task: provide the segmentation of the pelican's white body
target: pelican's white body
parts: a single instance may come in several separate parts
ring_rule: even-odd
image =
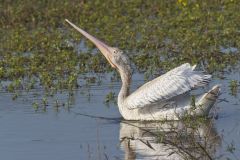
[[[204,74],[199,71],[195,71],[195,66],[191,66],[191,65],[187,63],[173,69],[166,73],[158,77],[153,80],[148,82],[142,86],[134,92],[126,97],[122,96],[126,89],[130,85],[123,81],[123,85],[118,97],[118,102],[119,110],[124,119],[129,120],[145,120],[149,121],[156,120],[178,120],[183,117],[187,115],[207,116],[210,110],[214,104],[218,96],[220,89],[218,85],[214,86],[211,90],[197,97],[192,105],[192,98],[189,93],[191,89],[196,87],[203,86],[209,82],[211,78],[211,75]],[[121,74],[122,80],[125,77]]]
[[[150,105],[142,108],[134,109],[130,109],[122,104],[119,105],[119,110],[124,119],[129,120],[153,121],[156,120],[178,120],[182,118],[186,115],[207,116],[209,113],[215,102],[220,89],[219,86],[215,85],[209,92],[204,94],[198,98],[196,100],[196,108],[193,107],[191,103],[191,98],[192,98],[190,94],[185,94],[177,96],[169,100],[162,102]]]

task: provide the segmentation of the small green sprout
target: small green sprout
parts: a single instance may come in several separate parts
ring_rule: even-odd
[[[238,91],[239,82],[236,80],[231,80],[229,86],[231,92],[230,93],[234,96],[236,96]]]

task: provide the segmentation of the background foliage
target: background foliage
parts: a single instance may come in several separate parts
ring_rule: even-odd
[[[108,45],[120,47],[131,59],[139,71],[143,71],[150,75],[154,73],[161,73],[182,63],[187,62],[194,64],[199,64],[210,72],[221,71],[226,70],[227,66],[233,66],[239,61],[240,31],[240,16],[239,12],[240,0],[181,0],[159,1],[155,0],[151,1],[137,0],[118,1],[107,0],[103,1],[99,0],[92,1],[80,0],[7,0],[0,0],[0,80],[6,82],[8,91],[13,91],[16,89],[30,89],[36,86],[42,86],[47,90],[53,88],[59,89],[66,88],[71,89],[78,86],[77,79],[85,73],[92,72],[107,72],[112,71],[107,62],[101,54],[96,54],[96,48],[88,41],[64,22],[65,17],[93,35],[105,41]]]

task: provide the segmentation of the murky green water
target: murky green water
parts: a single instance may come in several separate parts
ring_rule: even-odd
[[[46,111],[42,111],[40,107],[37,112],[30,103],[42,96],[32,94],[20,97],[16,100],[12,101],[12,95],[8,93],[0,93],[0,124],[1,128],[0,137],[1,142],[0,147],[0,153],[2,159],[9,160],[16,159],[20,160],[41,159],[51,159],[55,160],[66,159],[144,159],[174,159],[181,159],[178,154],[172,153],[176,148],[160,143],[156,143],[155,138],[152,134],[146,133],[146,130],[156,132],[160,128],[168,130],[171,127],[157,123],[147,123],[122,121],[116,105],[114,104],[107,105],[103,102],[106,95],[111,91],[117,93],[120,87],[120,82],[111,82],[107,79],[100,85],[91,85],[87,87],[80,88],[90,94],[86,95],[81,93],[80,89],[75,91],[75,93],[72,107],[61,106],[57,108],[50,106],[47,107]],[[237,160],[240,156],[239,144],[240,128],[239,119],[240,110],[239,106],[240,100],[238,94],[236,97],[229,94],[229,80],[233,79],[240,80],[240,72],[236,71],[230,74],[227,74],[225,79],[214,79],[209,86],[218,83],[222,84],[222,92],[214,110],[216,118],[212,120],[213,126],[203,124],[199,129],[202,136],[206,134],[209,138],[207,150],[212,157],[222,159],[228,158]],[[133,89],[143,83],[141,75],[135,75],[134,80]],[[67,99],[65,94],[58,95],[59,101]],[[149,141],[154,150],[144,143],[141,140]],[[131,140],[126,139],[120,143],[120,138],[131,138]],[[191,150],[191,153],[197,153],[197,150]],[[183,127],[178,124],[179,131]],[[192,146],[190,141],[188,145]]]

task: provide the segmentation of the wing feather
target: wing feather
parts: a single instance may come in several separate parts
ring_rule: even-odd
[[[188,63],[186,63],[174,69],[173,69],[168,72],[145,84],[138,89],[129,96],[128,96],[124,102],[126,106],[130,109],[141,108],[157,102],[166,100],[189,91],[193,88],[194,88],[205,85],[210,81],[211,77],[211,75],[203,74],[203,72],[194,70],[196,66],[192,66]]]

